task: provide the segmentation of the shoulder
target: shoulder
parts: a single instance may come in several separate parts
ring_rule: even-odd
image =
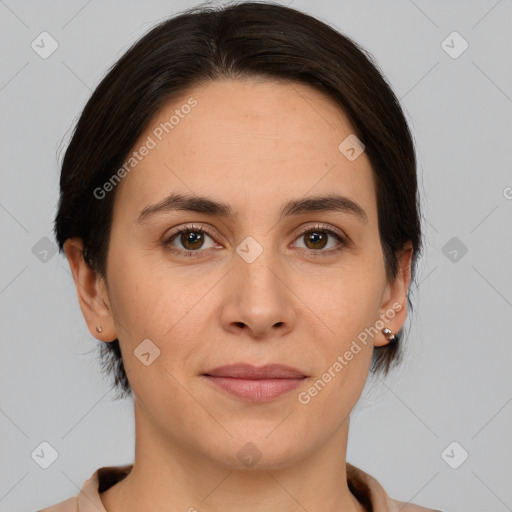
[[[415,504],[390,499],[397,511],[404,512],[442,512],[441,510],[428,508]]]
[[[73,497],[59,503],[43,509],[37,512],[77,512],[78,509],[77,498]]]
[[[37,512],[106,512],[100,497],[100,493],[108,489],[124,478],[131,470],[134,465],[131,464],[120,466],[106,466],[98,468],[92,475],[83,485],[78,496],[73,497],[49,507],[40,510]]]
[[[428,508],[419,505],[406,502],[403,502],[395,500],[391,500],[395,505],[400,512],[442,512],[441,510]]]
[[[382,486],[373,476],[359,468],[347,462],[346,465],[348,485],[351,491],[362,504],[370,510],[386,512],[442,512],[438,510],[424,507],[416,504],[400,501],[390,498]]]

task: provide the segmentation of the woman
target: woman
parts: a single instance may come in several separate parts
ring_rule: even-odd
[[[62,164],[60,201],[55,227],[57,241],[69,260],[84,318],[92,335],[103,342],[101,356],[122,394],[134,397],[136,451],[133,465],[100,467],[84,485],[79,495],[44,511],[269,511],[430,511],[434,510],[391,499],[376,479],[346,461],[349,417],[362,392],[369,371],[386,373],[399,359],[400,336],[408,308],[408,292],[421,246],[421,235],[414,146],[404,115],[394,94],[367,54],[348,38],[310,16],[280,5],[253,2],[189,10],[159,24],[127,51],[98,86],[81,115]]]

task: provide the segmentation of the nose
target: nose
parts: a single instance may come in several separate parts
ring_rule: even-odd
[[[249,263],[242,258],[237,256],[232,268],[227,277],[227,298],[224,304],[222,314],[222,322],[225,329],[239,335],[244,331],[252,338],[261,340],[283,336],[292,330],[295,320],[294,296],[289,283],[290,278],[285,271],[284,265],[268,251],[264,250],[256,260]]]

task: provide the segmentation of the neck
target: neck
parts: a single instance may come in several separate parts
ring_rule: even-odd
[[[135,402],[136,442],[135,458],[132,471],[121,481],[100,495],[107,512],[133,512],[146,509],[161,512],[181,511],[194,512],[267,512],[269,508],[287,512],[321,511],[328,512],[364,512],[364,508],[351,493],[348,487],[345,462],[349,422],[348,417],[324,444],[290,464],[278,464],[260,469],[235,469],[219,464],[218,460],[198,452],[192,447],[185,446],[176,439],[170,439],[151,424],[147,415]]]

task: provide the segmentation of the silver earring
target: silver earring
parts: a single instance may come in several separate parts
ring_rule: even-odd
[[[96,330],[99,334],[100,332],[101,334],[102,330],[101,326],[96,326]]]
[[[388,340],[388,341],[393,342],[397,340],[397,338],[392,332],[389,328],[384,328],[383,327],[382,332]]]

